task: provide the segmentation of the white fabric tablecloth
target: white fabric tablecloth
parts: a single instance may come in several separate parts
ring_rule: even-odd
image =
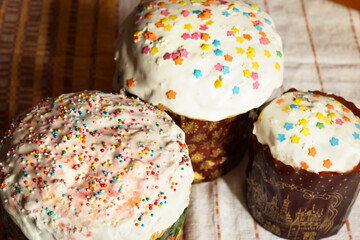
[[[291,88],[315,90],[320,90],[334,93],[354,102],[359,108],[360,104],[360,12],[326,0],[255,0],[251,2],[256,4],[271,15],[283,40],[285,61],[285,73],[283,87],[273,94],[278,95],[284,90]],[[256,239],[267,240],[280,239],[256,224],[246,209],[244,193],[246,158],[238,167],[228,174],[216,181],[193,185],[191,200],[183,233],[182,240],[221,240]],[[348,220],[338,234],[328,239],[335,240],[353,240],[360,239],[360,197],[355,204]],[[136,5],[137,1],[124,0],[119,3],[119,21],[121,21],[131,8]]]

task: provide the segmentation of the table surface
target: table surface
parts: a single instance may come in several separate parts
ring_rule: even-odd
[[[0,0],[0,135],[14,116],[46,97],[58,95],[62,93],[87,89],[97,89],[107,92],[112,90],[111,83],[115,65],[113,59],[114,53],[113,49],[119,23],[137,2],[130,0],[79,0],[75,1],[67,0]],[[278,95],[283,91],[290,88],[320,90],[340,95],[360,106],[360,1],[348,0],[254,0],[253,2],[271,15],[283,40],[285,61],[284,85],[273,95]],[[218,180],[193,186],[191,201],[183,234],[183,240],[202,239],[206,240],[237,239],[279,239],[254,222],[245,207],[243,189],[246,158],[236,169]],[[360,202],[358,198],[347,222],[337,235],[328,239],[360,239]],[[0,223],[0,234],[4,231]]]

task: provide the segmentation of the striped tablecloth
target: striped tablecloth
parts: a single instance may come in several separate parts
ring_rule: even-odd
[[[14,116],[45,97],[58,95],[65,92],[78,91],[85,89],[112,90],[112,78],[115,64],[113,60],[114,42],[117,36],[117,26],[138,0],[0,0],[0,135]],[[360,107],[360,11],[360,1],[352,0],[252,0],[272,16],[283,39],[285,59],[285,79],[283,87],[274,94],[293,87],[300,89],[316,89],[334,93],[354,102]],[[238,168],[218,180],[193,186],[191,202],[184,230],[183,240],[260,239],[279,239],[256,224],[246,210],[244,195],[244,170],[247,162],[245,158]],[[339,233],[330,239],[360,239],[360,198],[355,204],[349,219]],[[0,224],[0,239],[3,230]]]

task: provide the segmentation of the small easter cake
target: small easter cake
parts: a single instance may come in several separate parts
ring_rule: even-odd
[[[278,236],[290,239],[319,239],[336,234],[345,222],[359,191],[360,176],[359,172],[360,162],[360,128],[359,109],[353,104],[337,96],[316,91],[312,92],[291,90],[264,106],[254,127],[253,146],[251,150],[249,165],[247,171],[247,201],[250,212],[261,225]]]

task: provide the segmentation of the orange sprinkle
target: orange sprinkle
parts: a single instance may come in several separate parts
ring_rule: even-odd
[[[347,117],[343,117],[343,119],[345,122],[349,122],[350,124],[351,120]]]
[[[226,61],[231,62],[232,62],[233,58],[233,57],[229,55],[225,55],[224,57]]]
[[[267,36],[265,32],[260,32],[259,34],[263,37],[265,38]]]
[[[169,90],[171,91],[167,92],[167,95],[168,99],[175,99],[176,97],[176,92],[172,91],[174,90]]]
[[[144,35],[145,38],[149,40],[154,41],[158,38],[157,37],[153,32],[147,31]]]
[[[255,18],[257,16],[253,13],[249,13],[249,16]]]
[[[248,34],[244,34],[243,37],[247,40],[249,41],[253,38]]]
[[[159,1],[158,6],[163,7],[167,4],[164,2],[160,2]]]
[[[284,103],[286,101],[283,99],[279,99],[275,102],[278,104]]]
[[[314,157],[315,157],[315,156],[317,153],[315,148],[314,147],[309,149],[307,150],[309,150],[308,155]]]
[[[350,113],[350,110],[346,109],[348,108],[343,108],[343,111],[347,113]]]
[[[176,57],[178,58],[174,59],[175,64],[178,65],[182,65],[182,63],[184,59],[180,58],[182,57]]]
[[[208,41],[210,39],[210,35],[206,33],[202,33],[201,36],[201,40]]]
[[[141,38],[138,36],[134,36],[133,39],[134,42],[136,42]]]
[[[175,3],[179,0],[169,0],[170,2]]]
[[[334,110],[334,106],[330,104],[327,104],[326,107],[330,110]]]
[[[164,24],[162,22],[158,22],[155,24],[157,28],[165,27],[164,26]]]
[[[135,81],[133,78],[127,81],[127,86],[130,88],[135,86]]]
[[[308,164],[305,162],[301,162],[301,167],[306,170],[309,168]]]
[[[198,18],[200,18],[204,20],[206,19],[210,19],[212,15],[209,11],[203,11],[202,13],[198,15]]]
[[[323,166],[327,168],[328,169],[332,166],[332,162],[328,159],[323,161]]]

